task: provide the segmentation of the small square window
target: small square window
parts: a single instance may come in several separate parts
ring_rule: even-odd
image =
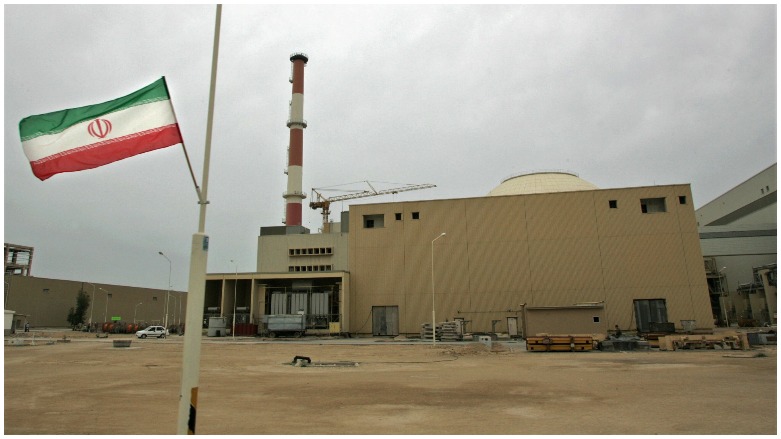
[[[153,296],[153,301],[157,301],[158,300],[157,296]]]
[[[686,196],[680,196],[678,197],[679,201],[679,204],[684,205],[686,204]]]
[[[609,200],[609,208],[614,209],[618,208],[617,207],[617,200]]]
[[[402,213],[395,213],[395,219],[398,221],[402,220]]]
[[[600,317],[598,316],[593,316],[593,323],[599,323],[600,321]]]
[[[412,218],[413,220],[417,220],[421,217],[420,216],[419,212],[412,212]]]

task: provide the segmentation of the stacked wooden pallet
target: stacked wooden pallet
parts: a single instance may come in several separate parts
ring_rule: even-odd
[[[445,322],[438,324],[438,328],[441,324],[441,335],[439,338],[443,341],[463,341],[463,336],[461,331],[460,322]]]
[[[589,336],[571,335],[544,335],[540,336],[527,337],[526,344],[528,351],[589,351],[593,350],[593,337]]]
[[[432,340],[432,327],[431,323],[425,323],[421,325],[421,339]],[[441,340],[442,334],[442,323],[437,323],[435,330],[436,331],[434,335],[437,340]]]
[[[659,338],[659,349],[669,351],[681,349],[713,349],[717,346],[722,349],[735,349],[746,350],[750,348],[747,335],[744,333],[732,333],[713,335],[670,335]]]

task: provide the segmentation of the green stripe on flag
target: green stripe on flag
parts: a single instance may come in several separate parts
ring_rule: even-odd
[[[153,83],[126,96],[103,103],[26,117],[20,121],[19,126],[21,141],[25,141],[43,135],[49,135],[61,132],[73,125],[107,114],[135,106],[162,100],[169,100],[165,79],[163,77]]]

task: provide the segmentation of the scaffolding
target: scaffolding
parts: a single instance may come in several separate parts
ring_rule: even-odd
[[[4,266],[4,273],[7,275],[13,275],[30,276],[34,248],[31,247],[5,243],[4,248],[5,257]]]

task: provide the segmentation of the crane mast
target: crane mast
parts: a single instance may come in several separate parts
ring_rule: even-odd
[[[384,195],[416,190],[426,189],[436,187],[434,184],[410,184],[394,188],[378,190],[368,181],[363,181],[369,186],[369,190],[358,191],[349,194],[326,197],[320,192],[327,190],[324,188],[312,188],[312,200],[309,204],[312,209],[322,209],[323,226],[322,233],[330,233],[330,224],[329,220],[330,212],[330,205],[332,202],[341,201],[367,197]]]

